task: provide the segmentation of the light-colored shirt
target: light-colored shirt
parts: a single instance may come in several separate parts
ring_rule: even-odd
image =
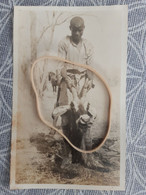
[[[70,61],[87,65],[92,65],[93,57],[93,48],[92,46],[86,39],[82,38],[80,42],[76,45],[76,44],[72,42],[71,37],[72,36],[67,36],[62,40],[61,40],[58,46],[58,56],[65,59]],[[80,71],[86,70],[85,69],[78,67],[73,66],[75,65],[67,65],[67,69],[76,69]],[[61,64],[61,67],[59,69],[61,68],[63,64]]]

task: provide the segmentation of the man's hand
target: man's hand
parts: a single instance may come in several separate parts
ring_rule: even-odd
[[[61,74],[62,78],[65,78],[66,80],[67,76],[67,72],[66,67],[63,67],[61,70]]]
[[[93,73],[89,70],[87,70],[86,74],[88,79],[91,80],[93,80]]]
[[[89,80],[88,83],[88,92],[93,86],[93,80]]]

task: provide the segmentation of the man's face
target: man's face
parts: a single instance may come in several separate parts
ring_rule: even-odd
[[[70,27],[72,39],[75,43],[79,43],[83,34],[84,27],[82,26],[72,26]]]

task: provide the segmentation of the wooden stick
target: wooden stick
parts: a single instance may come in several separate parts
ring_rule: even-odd
[[[90,153],[94,152],[102,146],[105,142],[107,138],[110,131],[111,121],[111,111],[112,101],[112,97],[109,86],[108,85],[99,73],[97,73],[95,69],[90,66],[73,62],[70,61],[62,58],[60,58],[56,56],[44,56],[39,58],[32,64],[31,71],[31,81],[32,85],[36,98],[36,104],[39,117],[44,124],[45,124],[52,129],[58,132],[62,137],[66,139],[67,142],[76,150],[83,153]],[[37,63],[46,59],[47,59],[59,61],[74,65],[80,67],[87,69],[94,73],[103,83],[108,93],[109,97],[109,103],[108,120],[108,125],[107,130],[105,136],[103,140],[98,146],[93,149],[89,150],[83,150],[79,148],[72,144],[70,140],[57,128],[53,126],[50,122],[44,119],[42,114],[41,113],[39,102],[39,97],[35,86],[33,72],[34,72],[34,68]]]

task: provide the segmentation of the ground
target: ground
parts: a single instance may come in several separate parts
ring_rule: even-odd
[[[90,185],[119,185],[119,173],[120,161],[119,163],[120,155],[118,149],[118,142],[116,138],[112,140],[108,139],[102,148],[92,154],[92,159],[94,159],[92,164],[89,168],[87,165],[75,164],[71,164],[71,157],[66,157],[64,153],[65,147],[64,143],[62,138],[54,139],[54,135],[42,133],[38,133],[32,135],[29,139],[25,139],[17,140],[17,156],[16,179],[16,183],[19,184],[52,184],[67,184]],[[64,158],[69,159],[65,162],[65,166],[63,166]],[[98,161],[99,166],[95,164],[93,163]]]
[[[16,166],[16,184],[67,184],[90,185],[110,185],[114,186],[119,185],[119,181],[120,175],[119,171],[120,169],[120,158],[119,135],[117,135],[118,126],[112,124],[112,131],[110,132],[110,136],[102,147],[98,151],[88,155],[88,162],[85,164],[72,164],[71,159],[71,155],[67,156],[64,151],[66,150],[63,139],[56,132],[56,134],[47,127],[41,126],[41,120],[38,127],[36,123],[38,119],[36,117],[35,122],[33,127],[32,123],[32,116],[33,116],[31,112],[27,112],[26,118],[29,119],[30,116],[31,121],[25,121],[24,126],[19,127],[17,134],[17,143]],[[57,93],[53,93],[49,82],[49,92],[45,92],[41,100],[41,111],[45,119],[52,122],[52,112],[54,108],[56,101]],[[100,124],[98,119],[93,126],[91,131],[93,142],[94,148],[101,141],[100,137],[104,134],[107,123]]]

